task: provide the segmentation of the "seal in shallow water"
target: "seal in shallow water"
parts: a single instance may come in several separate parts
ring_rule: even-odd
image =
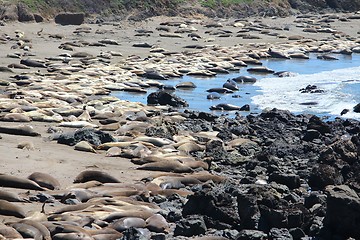
[[[214,105],[210,107],[210,110],[229,110],[227,111],[235,110],[239,110],[242,108],[240,107],[235,105],[229,104],[219,103],[221,104]]]

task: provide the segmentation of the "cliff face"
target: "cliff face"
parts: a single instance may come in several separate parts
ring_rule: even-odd
[[[360,10],[360,1],[358,0],[288,0],[289,3],[292,8],[297,9],[301,11],[312,11],[328,9],[332,9],[340,11],[356,11]]]
[[[318,11],[356,11],[360,10],[360,0],[141,0],[80,0],[76,1],[64,0],[22,0],[2,2],[0,1],[0,19],[20,20],[30,21],[34,19],[30,16],[28,12],[39,13],[43,16],[50,18],[60,12],[83,12],[87,15],[98,14],[105,16],[111,16],[116,19],[129,18],[130,15],[133,20],[140,20],[150,16],[161,15],[171,15],[169,16],[182,15],[202,14],[212,17],[243,17],[256,15],[267,16],[285,16],[297,11],[304,13]]]

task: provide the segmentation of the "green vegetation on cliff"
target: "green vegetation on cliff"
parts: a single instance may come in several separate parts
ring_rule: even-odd
[[[144,18],[156,15],[186,15],[198,13],[214,17],[216,16],[221,17],[241,17],[259,14],[271,16],[275,15],[280,16],[288,15],[295,9],[305,12],[318,11],[331,8],[342,11],[355,11],[360,10],[360,0],[260,0],[0,0],[0,4],[12,4],[23,3],[30,8],[32,12],[37,12],[47,17],[53,16],[60,12],[84,12],[88,15],[95,14],[99,14],[118,17],[135,16],[134,19],[140,20]]]

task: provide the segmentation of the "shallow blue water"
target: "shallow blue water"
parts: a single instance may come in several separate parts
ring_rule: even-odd
[[[313,113],[321,115],[327,114],[336,116],[345,108],[350,108],[360,101],[360,54],[354,54],[350,56],[344,55],[335,55],[339,60],[335,61],[321,60],[316,58],[317,54],[311,54],[309,60],[301,60],[293,59],[289,60],[273,59],[262,60],[263,65],[268,67],[276,71],[289,71],[298,74],[293,78],[278,78],[271,74],[249,74],[244,67],[238,72],[233,72],[227,75],[219,74],[215,77],[211,78],[197,78],[186,76],[181,78],[162,81],[165,84],[176,86],[179,82],[186,81],[191,81],[198,87],[191,90],[177,89],[174,93],[178,96],[186,100],[189,104],[189,109],[195,110],[212,112],[218,114],[223,114],[234,116],[234,112],[210,111],[208,107],[221,103],[228,103],[240,106],[247,104],[251,105],[251,112],[256,113],[267,107],[276,107],[280,109],[286,109],[296,113]],[[210,100],[206,99],[207,94],[206,90],[210,88],[221,87],[227,79],[237,77],[242,75],[251,76],[255,76],[258,80],[256,84],[238,84],[240,90],[232,94],[225,94],[221,95],[221,99],[215,100]],[[123,92],[114,92],[113,94],[121,99],[145,103],[147,102],[147,95],[158,90],[155,88],[150,88],[146,94],[138,94]],[[315,84],[320,88],[325,90],[325,94],[300,94],[298,90],[307,86],[309,84]],[[310,101],[319,102],[317,106],[306,106],[299,104]],[[350,112],[348,117],[356,118],[360,117]],[[240,95],[240,98],[234,98],[233,95]],[[243,116],[249,112],[242,112]],[[248,68],[253,67],[249,64]]]

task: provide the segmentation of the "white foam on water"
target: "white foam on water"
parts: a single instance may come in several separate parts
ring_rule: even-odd
[[[269,108],[276,108],[290,111],[296,113],[328,114],[338,116],[343,109],[350,109],[350,112],[342,116],[344,117],[360,119],[360,114],[352,111],[353,107],[358,103],[360,96],[355,96],[349,93],[343,92],[342,89],[349,84],[360,83],[360,67],[354,67],[352,68],[348,68],[322,72],[313,74],[306,74],[285,78],[262,78],[254,85],[260,87],[260,94],[253,97],[252,98],[253,103],[262,109]],[[299,90],[306,87],[308,85],[315,85],[320,89],[325,91],[322,93],[301,93]],[[303,105],[300,103],[310,103],[315,101],[317,105]]]

